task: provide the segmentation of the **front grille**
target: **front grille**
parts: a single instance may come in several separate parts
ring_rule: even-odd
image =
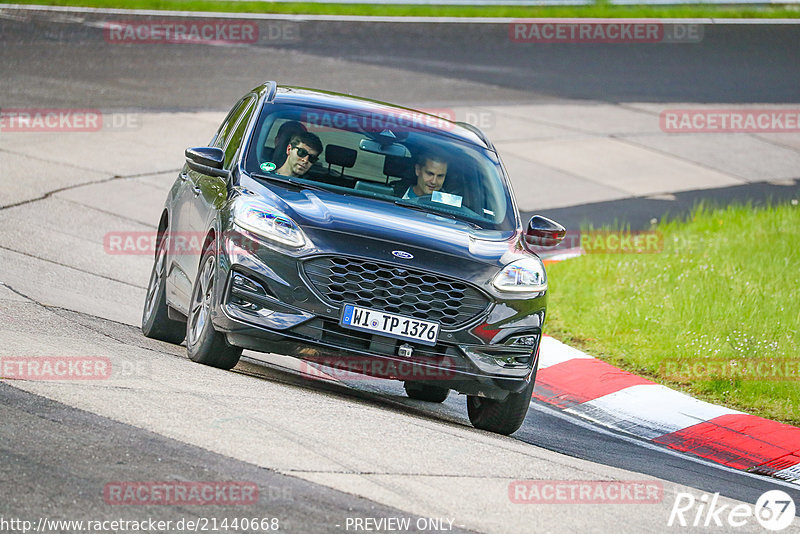
[[[413,269],[354,258],[340,257],[318,257],[305,262],[303,266],[306,275],[321,298],[330,304],[338,307],[345,303],[350,303],[387,312],[438,322],[444,327],[455,328],[467,323],[485,311],[490,304],[489,299],[473,286],[458,280]]]

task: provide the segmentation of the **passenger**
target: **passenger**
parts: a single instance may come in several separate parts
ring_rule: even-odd
[[[312,133],[307,132],[293,136],[289,144],[286,148],[286,159],[282,166],[274,172],[285,176],[300,177],[306,174],[317,160],[323,149],[322,143],[318,136]]]
[[[402,197],[404,199],[412,199],[425,196],[430,196],[435,191],[441,190],[445,180],[448,168],[448,162],[442,155],[434,152],[425,152],[420,155],[414,167],[417,182],[412,186],[407,188]]]

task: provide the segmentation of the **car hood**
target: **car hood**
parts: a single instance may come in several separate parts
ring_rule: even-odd
[[[379,200],[318,190],[291,190],[280,188],[280,196],[270,189],[272,201],[301,227],[317,248],[332,250],[344,246],[345,242],[358,243],[367,248],[373,243],[411,247],[418,253],[428,251],[457,256],[463,258],[468,254],[475,260],[501,266],[519,255],[517,232],[479,229],[468,223]]]

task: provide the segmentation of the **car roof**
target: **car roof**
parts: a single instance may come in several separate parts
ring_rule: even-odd
[[[422,119],[421,123],[415,123],[415,128],[450,137],[484,148],[495,150],[484,134],[478,129],[466,123],[454,122],[433,114],[380,101],[328,91],[301,87],[277,85],[272,102],[286,104],[296,104],[369,116],[370,115],[406,118],[410,116]],[[268,82],[258,89],[267,91],[274,82]]]

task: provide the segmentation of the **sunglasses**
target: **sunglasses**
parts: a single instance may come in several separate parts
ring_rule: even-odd
[[[299,158],[303,158],[308,157],[309,162],[313,164],[317,162],[319,158],[319,155],[315,155],[310,153],[309,151],[304,148],[294,145],[292,146],[297,150],[297,154]]]

